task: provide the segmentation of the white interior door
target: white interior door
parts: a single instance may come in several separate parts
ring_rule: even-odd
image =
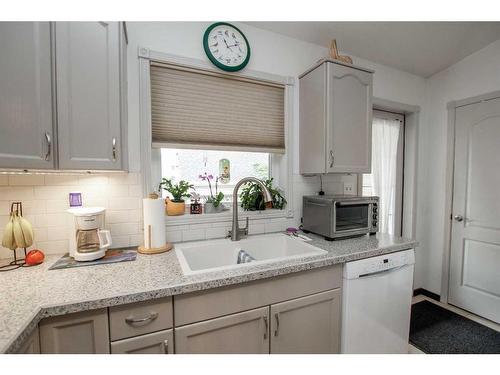
[[[500,321],[500,148],[500,98],[498,98],[457,108],[455,124],[455,160],[452,237],[451,242],[449,299],[450,303],[499,323]]]

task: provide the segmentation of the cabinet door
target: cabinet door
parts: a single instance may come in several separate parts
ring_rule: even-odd
[[[0,48],[1,52],[0,65],[0,168],[22,168],[49,169],[54,168],[52,102],[50,26],[48,22],[0,22]]]
[[[57,93],[59,168],[64,169],[101,169],[112,170],[121,169],[121,143],[120,62],[120,24],[116,22],[57,22],[56,27]]]
[[[174,354],[174,347],[173,330],[166,330],[162,331],[140,336],[114,342],[111,343],[111,353],[114,354]]]
[[[18,349],[16,353],[19,354],[40,354],[40,348],[39,333],[38,326],[27,338],[20,348]]]
[[[39,325],[40,333],[40,340],[41,352],[44,354],[104,354],[109,353],[109,331],[107,310],[105,309],[91,311],[59,316],[45,319],[41,321]]]
[[[192,324],[175,329],[176,353],[185,354],[190,354],[194,353],[203,354],[260,354],[269,353],[269,329],[268,322],[269,308],[265,307]]]
[[[371,173],[371,139],[372,117],[372,74],[367,72],[336,64],[328,63],[327,84],[327,125],[326,171],[332,173],[338,172]]]
[[[271,306],[271,354],[306,354],[339,353],[340,333],[340,295],[340,289],[329,291],[277,304]]]

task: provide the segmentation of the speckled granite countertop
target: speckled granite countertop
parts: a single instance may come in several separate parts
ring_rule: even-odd
[[[0,352],[14,352],[35,327],[42,318],[75,312],[123,304],[247,282],[379,255],[415,247],[417,242],[379,233],[375,236],[367,236],[331,242],[326,241],[318,236],[308,234],[314,241],[307,242],[327,251],[326,255],[319,255],[303,258],[256,265],[234,269],[188,276],[184,276],[174,251],[151,256],[138,254],[137,261],[48,271],[48,268],[61,257],[57,255],[47,256],[45,262],[39,266],[0,273]]]

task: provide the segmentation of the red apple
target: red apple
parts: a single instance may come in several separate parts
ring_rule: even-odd
[[[36,265],[42,263],[44,259],[44,254],[41,250],[35,249],[33,249],[27,253],[25,260],[26,264],[30,266]]]

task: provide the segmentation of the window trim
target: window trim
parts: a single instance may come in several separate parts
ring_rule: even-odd
[[[204,61],[170,54],[152,50],[144,47],[138,47],[138,54],[140,71],[139,76],[139,99],[140,103],[139,114],[141,157],[141,173],[143,181],[143,196],[147,196],[151,191],[156,190],[155,182],[159,177],[153,173],[153,164],[160,162],[157,153],[153,153],[151,115],[150,68],[150,62],[152,61],[183,66],[187,68],[203,70],[216,73],[220,73],[219,69]],[[284,189],[287,205],[284,211],[265,210],[257,213],[246,212],[251,220],[278,218],[292,218],[294,212],[293,201],[293,160],[292,141],[294,106],[294,95],[296,87],[296,78],[284,76],[246,69],[242,71],[233,73],[229,72],[223,73],[236,76],[285,86],[284,124],[285,138],[285,154],[270,154],[270,175],[279,186]],[[201,215],[183,215],[179,217],[170,217],[166,222],[167,226],[201,223],[208,221],[231,222],[231,210],[219,214]]]

